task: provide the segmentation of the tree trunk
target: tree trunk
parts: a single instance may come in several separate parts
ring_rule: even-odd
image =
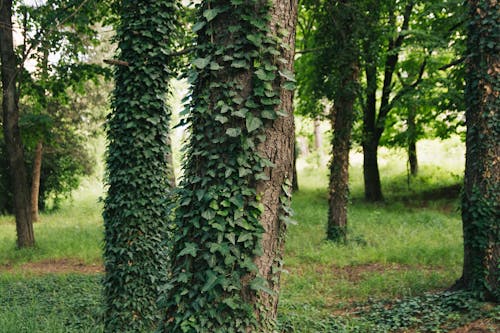
[[[14,211],[16,219],[17,243],[18,247],[21,248],[34,246],[35,243],[32,220],[31,220],[29,187],[24,157],[24,152],[19,127],[19,118],[18,97],[16,89],[16,83],[17,69],[13,41],[12,23],[11,19],[12,15],[12,0],[4,0],[0,8],[0,44],[3,99],[2,103],[3,113],[3,127],[9,166],[12,182],[14,198]]]
[[[314,129],[314,146],[316,151],[321,155],[322,153],[322,135],[320,126],[321,124],[320,120],[316,118],[313,123]]]
[[[297,167],[298,150],[297,147],[297,142],[295,139],[294,144],[294,151],[293,170],[293,177],[292,188],[294,192],[299,190],[298,176]]]
[[[197,69],[191,95],[190,141],[186,150],[185,174],[180,185],[180,207],[176,209],[176,225],[171,255],[173,261],[168,294],[160,300],[165,308],[165,316],[161,328],[161,332],[272,332],[277,310],[286,222],[289,209],[293,172],[294,136],[292,92],[283,88],[292,77],[297,1],[282,0],[233,2],[228,1],[202,1],[197,19],[203,24],[198,32],[198,49],[194,62]],[[278,43],[278,27],[284,34]],[[244,50],[244,58],[239,50]]]
[[[327,238],[334,241],[346,241],[347,233],[347,211],[349,192],[349,156],[352,126],[354,117],[354,104],[356,97],[355,88],[358,78],[358,66],[354,62],[342,83],[343,87],[348,87],[337,96],[332,112],[331,118],[333,131],[332,146],[332,161],[330,165],[329,200],[328,225],[327,230]]]
[[[500,3],[492,0],[469,0],[470,14],[468,45],[469,60],[467,65],[466,98],[467,105],[466,116],[467,131],[466,138],[466,161],[462,207],[462,212],[464,243],[464,259],[463,274],[456,286],[477,292],[484,297],[496,301],[500,301],[499,271],[500,259],[500,143],[499,131],[500,121],[499,117],[500,85],[498,79],[500,71],[500,45],[497,35],[493,33],[500,22]]]
[[[115,88],[113,92],[112,110],[107,120],[107,144],[106,161],[108,190],[103,213],[105,231],[104,260],[106,273],[104,277],[104,332],[153,332],[161,319],[157,301],[168,279],[168,263],[167,242],[169,234],[168,224],[171,218],[170,203],[170,185],[168,156],[171,152],[169,147],[170,109],[167,105],[169,82],[175,75],[174,61],[168,53],[175,48],[177,27],[177,2],[172,0],[150,0],[134,1],[124,0],[119,2],[120,21],[117,29],[118,57],[130,66],[118,66],[115,71]]]
[[[418,163],[416,147],[416,126],[415,119],[416,111],[414,106],[410,106],[408,112],[408,130],[407,128],[408,134],[408,160],[410,167],[410,174],[415,177],[418,173]]]
[[[40,184],[41,171],[43,152],[43,145],[41,141],[39,141],[36,146],[33,167],[32,175],[31,194],[31,204],[32,222],[38,222],[39,218],[39,210],[38,208]]]
[[[378,164],[377,154],[378,146],[378,138],[377,138],[375,125],[376,121],[376,99],[377,81],[376,76],[377,70],[372,59],[368,57],[368,61],[365,69],[367,82],[366,95],[366,103],[363,114],[363,136],[362,140],[363,152],[363,171],[364,177],[365,199],[370,202],[375,202],[383,200]]]
[[[374,202],[383,201],[383,195],[382,195],[380,178],[378,164],[377,149],[378,151],[378,144],[373,141],[363,143],[363,163],[364,161],[363,168],[365,191],[365,199],[370,202]]]

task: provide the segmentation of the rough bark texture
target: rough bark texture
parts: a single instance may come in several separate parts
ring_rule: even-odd
[[[16,77],[17,73],[16,58],[14,51],[12,25],[12,0],[5,0],[0,3],[0,44],[3,99],[2,103],[3,111],[3,128],[5,141],[7,148],[8,160],[13,189],[14,199],[14,211],[16,219],[17,240],[17,244],[20,248],[33,246],[35,242],[31,217],[30,207],[29,187],[26,169],[24,162],[24,152],[18,123],[19,119],[18,97],[16,89]]]
[[[296,139],[294,142],[295,149],[294,147],[294,153],[293,172],[293,177],[292,188],[294,192],[299,190],[298,176],[297,167],[298,150],[296,146],[297,144]]]
[[[354,89],[358,79],[358,66],[353,63],[351,71],[343,81],[343,86],[348,88],[336,98],[333,114],[331,118],[333,131],[332,148],[332,160],[330,166],[329,199],[329,210],[328,217],[327,238],[336,241],[345,241],[347,233],[347,210],[349,191],[348,180],[349,182],[349,156],[352,126],[354,117],[354,104],[356,97]]]
[[[280,286],[280,270],[282,263],[286,225],[279,217],[283,212],[280,197],[283,193],[282,187],[287,180],[291,183],[293,177],[294,141],[293,92],[281,89],[281,104],[277,109],[283,110],[288,116],[281,117],[274,121],[272,126],[266,129],[266,141],[257,148],[259,152],[273,163],[275,167],[267,169],[269,180],[258,182],[256,188],[261,195],[261,199],[265,209],[261,216],[261,221],[264,231],[262,242],[263,254],[255,260],[260,273],[267,281],[271,290],[275,292],[272,296],[266,293],[260,293],[260,302],[267,311],[267,316],[273,319],[277,317],[278,298]],[[283,43],[288,46],[283,57],[289,62],[280,65],[280,70],[287,69],[293,72],[293,66],[295,39],[295,28],[297,16],[297,0],[273,0],[273,6],[271,15],[272,31],[276,31],[278,28],[285,29],[288,33],[283,38]],[[260,311],[256,308],[257,313]]]
[[[469,52],[466,95],[467,106],[466,115],[467,132],[466,139],[466,161],[462,207],[462,214],[464,237],[464,259],[463,274],[456,286],[479,292],[485,297],[496,301],[500,300],[499,284],[500,280],[500,225],[500,118],[500,86],[498,78],[500,71],[500,44],[498,33],[500,5],[496,0],[472,0],[468,2],[470,7],[470,25],[468,45]]]
[[[32,222],[38,222],[39,218],[38,200],[39,196],[40,184],[41,171],[43,152],[43,145],[41,141],[39,141],[36,146],[33,167],[32,175],[31,192],[31,206]]]

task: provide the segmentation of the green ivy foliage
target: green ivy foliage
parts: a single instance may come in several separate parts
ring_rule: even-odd
[[[167,156],[170,152],[167,141],[171,111],[167,105],[168,83],[174,72],[174,63],[169,55],[174,48],[177,29],[177,2],[170,0],[161,1],[155,0],[122,0],[120,8],[120,23],[117,29],[117,37],[119,51],[118,58],[129,65],[118,65],[115,74],[116,85],[112,102],[113,110],[107,121],[107,178],[108,192],[103,213],[105,224],[105,262],[106,274],[104,282],[106,303],[105,316],[105,332],[134,332],[151,331],[160,317],[156,303],[161,288],[167,277],[167,227],[169,219],[169,189]]]
[[[466,117],[467,127],[467,136],[466,169],[464,190],[462,202],[462,215],[464,226],[465,261],[463,281],[466,288],[474,290],[484,297],[500,300],[500,230],[499,226],[500,212],[500,189],[498,160],[500,125],[500,98],[500,80],[498,74],[498,66],[500,62],[500,5],[496,1],[482,0],[470,0],[469,5],[468,66],[465,96],[467,107]]]
[[[197,34],[197,48],[188,77],[192,87],[184,123],[188,125],[191,133],[189,142],[185,148],[184,177],[180,187],[171,255],[172,271],[161,304],[165,311],[161,332],[262,332],[267,324],[265,314],[256,319],[255,300],[261,292],[273,293],[259,274],[253,258],[262,254],[260,243],[264,231],[259,219],[263,210],[255,186],[257,181],[267,179],[263,169],[272,167],[271,162],[258,154],[256,147],[265,140],[264,129],[282,114],[276,110],[280,102],[280,89],[293,89],[293,74],[278,70],[277,62],[282,61],[280,39],[269,30],[271,2],[259,0],[206,0],[197,6],[198,14],[193,29]]]

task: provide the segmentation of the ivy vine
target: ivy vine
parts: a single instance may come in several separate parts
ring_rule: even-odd
[[[162,285],[166,282],[167,270],[166,228],[169,217],[168,205],[169,199],[168,163],[166,157],[170,153],[167,141],[169,130],[170,110],[166,103],[169,79],[174,75],[175,65],[169,55],[175,45],[177,13],[177,2],[173,0],[122,0],[119,9],[120,22],[117,29],[118,59],[123,65],[117,66],[115,73],[116,85],[112,101],[113,110],[107,120],[107,178],[108,192],[104,207],[105,239],[104,255],[106,272],[104,280],[105,308],[105,332],[135,332],[150,331],[157,323],[160,317],[156,302]]]
[[[192,86],[183,123],[190,129],[190,139],[185,148],[184,175],[180,185],[171,252],[172,270],[160,303],[165,310],[161,332],[233,332],[264,331],[265,315],[256,317],[254,300],[263,292],[273,293],[259,273],[253,259],[262,254],[260,243],[264,231],[259,219],[264,208],[254,187],[259,180],[267,179],[264,169],[272,166],[271,162],[257,153],[257,146],[265,141],[264,129],[283,114],[276,108],[280,103],[280,88],[293,89],[293,74],[278,70],[277,63],[285,61],[281,56],[280,38],[270,31],[271,2],[260,0],[206,0],[197,6],[197,22],[192,26],[197,35],[197,46],[188,79]]]
[[[498,68],[500,61],[500,3],[489,0],[469,0],[469,9],[468,61],[467,82],[465,96],[467,104],[467,143],[465,183],[462,204],[462,214],[464,229],[465,260],[463,282],[466,288],[479,292],[483,297],[500,300],[500,230],[498,222],[500,218],[500,169],[499,165],[500,135],[500,80],[498,74]]]

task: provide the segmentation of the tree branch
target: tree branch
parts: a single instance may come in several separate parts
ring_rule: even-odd
[[[458,59],[457,59],[446,65],[444,65],[438,68],[438,70],[445,70],[451,67],[453,67],[459,64],[460,64],[466,60],[466,57],[462,57]]]

